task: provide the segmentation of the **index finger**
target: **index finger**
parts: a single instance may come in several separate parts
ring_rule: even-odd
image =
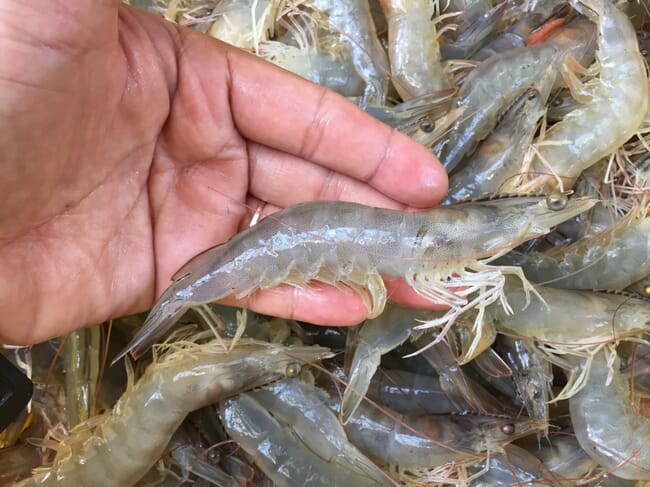
[[[321,86],[314,84],[253,56],[230,47],[227,54],[230,71],[230,100],[233,119],[240,133],[250,140],[278,149],[363,181],[392,198],[411,206],[428,207],[438,202],[447,191],[447,175],[440,163],[426,148],[368,115],[343,97]]]

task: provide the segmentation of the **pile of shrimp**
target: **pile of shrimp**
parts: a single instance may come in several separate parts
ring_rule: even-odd
[[[155,486],[367,486],[650,486],[650,121],[648,67],[650,12],[645,2],[605,0],[129,0],[132,5],[245,50],[350,99],[363,110],[432,150],[450,176],[449,192],[439,207],[410,214],[344,202],[319,201],[300,204],[272,215],[185,263],[149,313],[122,318],[31,347],[0,346],[0,351],[34,381],[34,395],[27,409],[0,436],[0,485]],[[334,328],[268,316],[215,304],[230,294],[239,297],[282,284],[305,287],[315,280],[360,294],[368,308],[367,320],[351,328]],[[401,279],[437,311],[410,308],[390,302],[384,279]]]

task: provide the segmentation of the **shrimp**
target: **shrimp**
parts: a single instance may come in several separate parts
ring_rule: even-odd
[[[450,305],[444,317],[419,325],[424,328],[445,325],[445,333],[459,315],[475,307],[482,307],[499,298],[504,282],[504,274],[514,274],[523,278],[519,268],[492,268],[488,262],[526,240],[549,231],[551,227],[592,207],[596,200],[585,198],[564,199],[562,205],[549,204],[544,196],[530,196],[483,201],[411,213],[369,207],[354,203],[321,201],[305,203],[284,210],[237,235],[227,242],[202,253],[192,259],[177,272],[171,285],[163,294],[148,316],[140,332],[115,360],[130,352],[137,357],[171,327],[189,307],[221,299],[232,294],[242,298],[257,289],[271,288],[283,282],[299,285],[312,281],[344,285],[358,292],[366,300],[369,318],[377,317],[383,310],[388,296],[381,276],[402,277],[417,293],[434,302]],[[469,300],[467,296],[486,289],[482,294]],[[468,286],[461,291],[451,291],[460,286]],[[478,316],[476,321],[477,327],[483,317]]]
[[[298,347],[290,348],[242,339],[232,351],[225,353],[219,342],[202,345],[190,342],[175,343],[161,359],[149,366],[142,377],[123,394],[111,413],[95,421],[100,421],[92,433],[79,428],[67,444],[60,446],[58,454],[51,468],[19,483],[19,487],[58,485],[60,481],[68,485],[119,486],[132,485],[148,471],[164,451],[172,435],[189,412],[251,387],[282,377],[290,365],[304,361],[314,361],[328,356],[328,350],[320,347]]]
[[[585,387],[569,400],[572,423],[577,437],[584,450],[595,460],[614,475],[625,479],[650,480],[650,417],[634,411],[633,398],[630,393],[629,377],[619,371],[619,360],[617,356],[610,366],[609,360],[604,353],[600,353],[594,358]],[[611,382],[607,387],[603,386],[606,378],[611,375],[612,368],[614,372]]]
[[[449,189],[446,197],[441,204],[446,204],[476,198],[488,193],[497,193],[503,181],[519,171],[529,146],[536,132],[538,123],[544,113],[545,101],[552,84],[554,76],[548,69],[540,89],[534,86],[528,88],[504,115],[494,130],[480,145],[474,154],[457,169],[449,178]]]
[[[404,415],[374,408],[363,402],[344,427],[350,440],[371,458],[385,465],[408,469],[434,468],[453,461],[465,461],[501,447],[510,442],[545,428],[545,423],[525,418],[516,419],[506,416],[498,416],[463,414],[429,415],[416,414]],[[332,407],[336,408],[336,401],[332,400]]]
[[[633,211],[608,229],[589,238],[583,238],[566,247],[552,249],[544,253],[514,254],[505,258],[505,262],[522,267],[526,276],[535,282],[546,283],[554,287],[574,289],[624,289],[650,273],[650,216],[645,216],[645,207],[641,214],[637,211]]]
[[[434,1],[426,0],[381,0],[381,5],[388,22],[388,40],[391,77],[396,88],[403,100],[440,91],[451,86],[448,71],[441,63],[438,39],[440,34],[436,30],[435,9]]]
[[[643,57],[640,52],[634,29],[628,18],[607,0],[575,0],[572,5],[597,24],[598,34],[597,56],[599,75],[584,85],[589,101],[571,112],[546,132],[543,143],[538,144],[538,158],[532,163],[530,180],[524,183],[514,180],[525,192],[543,187],[569,189],[581,172],[618,148],[638,130],[646,114],[648,103],[648,78]],[[549,168],[553,174],[548,176]]]
[[[309,389],[298,381],[288,381],[252,394],[246,393],[225,401],[221,405],[220,416],[227,432],[254,460],[257,465],[278,487],[299,485],[348,486],[387,486],[396,484],[350,443],[335,416],[320,399],[319,391]]]
[[[547,41],[542,44],[510,50],[494,56],[483,62],[469,74],[460,89],[455,102],[455,108],[462,108],[462,114],[443,138],[436,143],[433,149],[450,175],[463,158],[471,153],[479,142],[491,132],[503,112],[531,85],[542,80],[549,67],[553,67],[554,73],[570,56],[581,60],[587,58],[591,45],[593,27],[588,20],[579,18],[566,25]]]
[[[598,352],[604,350],[610,356],[615,355],[614,348],[618,341],[634,338],[650,330],[650,303],[622,295],[582,291],[573,291],[540,286],[536,288],[541,297],[535,296],[527,303],[524,291],[516,285],[508,283],[506,287],[507,300],[511,303],[514,313],[506,316],[497,306],[487,312],[492,315],[499,331],[522,337],[535,338],[539,343],[538,348],[545,352],[548,359],[560,366],[571,370],[571,375],[564,389],[556,396],[555,401],[569,397],[584,387],[591,363]],[[578,357],[586,359],[585,363],[578,366],[559,359],[558,355]]]
[[[390,306],[378,317],[367,321],[362,324],[356,338],[357,343],[350,367],[349,382],[342,399],[340,415],[341,421],[345,424],[360,402],[367,391],[371,380],[379,365],[382,355],[392,350],[405,341],[414,334],[419,335],[423,332],[414,332],[413,327],[420,320],[429,321],[440,312],[420,310],[412,310],[398,306]]]
[[[553,377],[551,365],[535,347],[530,340],[524,340],[501,336],[494,345],[495,349],[499,351],[512,371],[512,379],[514,383],[518,398],[525,407],[529,417],[548,420],[549,415],[548,404],[551,394]]]
[[[389,66],[386,54],[378,38],[370,10],[368,0],[348,0],[343,2],[338,0],[312,0],[309,4],[327,17],[323,22],[328,30],[339,34],[341,42],[345,45],[359,76],[365,81],[366,85],[360,104],[363,107],[369,104],[384,105],[388,89],[389,73]]]

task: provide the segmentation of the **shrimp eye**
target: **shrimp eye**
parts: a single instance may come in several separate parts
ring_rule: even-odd
[[[208,451],[207,456],[208,460],[212,463],[215,464],[219,462],[221,458],[220,457],[220,452],[216,449],[212,449]]]
[[[558,211],[566,208],[568,202],[568,198],[565,194],[559,193],[552,193],[546,197],[546,204],[548,208],[553,211]]]
[[[435,126],[430,120],[424,120],[420,125],[420,129],[425,132],[428,133],[432,132],[434,130]]]
[[[645,294],[649,296],[650,296],[650,286],[646,286],[644,289]]]
[[[537,94],[533,91],[531,91],[527,96],[527,100],[531,101],[535,99],[537,96]]]
[[[510,423],[501,426],[501,430],[503,434],[510,436],[510,435],[514,434],[515,430],[515,425]]]
[[[285,375],[290,378],[292,378],[296,377],[300,374],[301,370],[301,366],[298,362],[293,362],[288,364],[285,371]]]

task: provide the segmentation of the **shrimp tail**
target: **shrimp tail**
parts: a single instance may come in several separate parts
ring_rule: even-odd
[[[189,308],[189,304],[185,300],[173,295],[166,300],[164,294],[148,315],[142,327],[128,345],[115,357],[111,363],[112,366],[129,353],[135,361],[141,357],[151,346],[162,338],[176,323]],[[169,294],[168,290],[165,294]]]

